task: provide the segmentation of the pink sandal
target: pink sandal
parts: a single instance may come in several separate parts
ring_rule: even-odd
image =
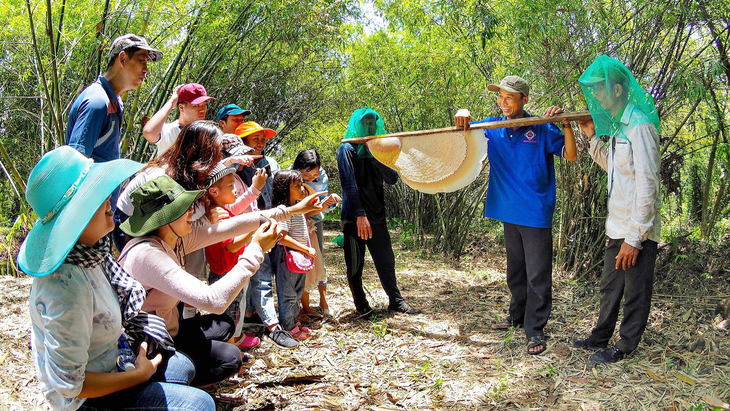
[[[311,330],[308,328],[303,326],[298,322],[296,322],[295,326],[290,332],[293,338],[297,340],[306,340],[310,338],[311,338]]]
[[[259,338],[251,334],[245,334],[244,338],[243,338],[236,343],[237,346],[242,349],[249,349],[258,346],[260,342]]]

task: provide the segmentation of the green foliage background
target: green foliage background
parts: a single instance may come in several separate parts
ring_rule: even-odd
[[[131,1],[5,0],[0,7],[0,161],[4,169],[0,181],[0,226],[10,227],[19,215],[30,214],[21,194],[23,181],[40,155],[62,143],[68,109],[75,96],[103,70],[106,47],[115,36],[132,31],[142,35],[165,52],[165,61],[151,65],[151,73],[139,89],[126,94],[122,155],[144,161],[151,153],[140,133],[140,119],[153,114],[164,102],[176,83],[201,82],[217,100],[208,106],[211,119],[220,106],[232,102],[252,110],[255,120],[280,132],[268,151],[285,165],[303,148],[315,148],[320,152],[334,189],[338,189],[335,154],[351,111],[367,104],[382,114],[389,132],[449,126],[457,108],[470,108],[475,119],[499,113],[494,97],[485,93],[487,85],[509,74],[518,74],[530,81],[533,92],[527,110],[539,113],[553,103],[574,111],[586,108],[576,80],[597,55],[607,54],[622,60],[656,99],[662,122],[662,176],[664,184],[664,236],[667,241],[685,234],[718,242],[730,227],[726,171],[730,161],[728,134],[730,75],[730,3],[691,0],[618,2],[613,1],[537,0],[532,2],[467,0],[379,0],[374,3],[342,0],[224,2],[219,0],[180,2],[160,1]],[[473,185],[459,192],[432,196],[420,194],[400,184],[387,192],[391,215],[411,231],[422,248],[457,258],[488,229],[497,225],[479,219],[489,166]],[[599,262],[605,212],[605,175],[583,154],[577,163],[558,162],[558,209],[554,218],[558,265],[578,273],[590,272]]]

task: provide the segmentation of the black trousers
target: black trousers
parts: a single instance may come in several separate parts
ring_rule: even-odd
[[[369,305],[362,283],[362,279],[364,264],[365,248],[369,250],[372,257],[382,286],[389,298],[390,305],[394,305],[404,300],[397,286],[395,271],[395,260],[390,237],[386,224],[371,225],[372,231],[372,237],[368,240],[361,239],[358,235],[357,223],[343,223],[344,245],[344,250],[348,281],[356,309],[362,310]]]
[[[224,380],[234,375],[240,368],[242,361],[240,349],[234,345],[226,342],[233,336],[235,326],[232,319],[225,315],[210,314],[206,315],[197,315],[192,318],[180,320],[178,333],[174,338],[176,349],[184,353],[193,361],[196,371],[195,377],[191,385],[200,386]]]
[[[613,334],[618,317],[622,298],[624,299],[623,310],[624,315],[619,330],[620,339],[615,346],[624,353],[629,353],[637,348],[642,335],[646,327],[650,311],[654,271],[657,253],[657,242],[650,240],[643,241],[635,266],[627,270],[615,269],[616,259],[624,239],[609,239],[604,258],[604,264],[600,289],[601,298],[599,318],[596,327],[592,330],[591,339],[598,344],[607,344]]]
[[[513,323],[524,324],[526,337],[541,336],[551,312],[552,302],[552,228],[537,228],[505,223],[504,228],[507,257],[507,282],[511,295],[509,315]]]

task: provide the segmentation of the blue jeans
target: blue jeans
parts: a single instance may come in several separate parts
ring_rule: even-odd
[[[277,271],[276,280],[279,314],[282,328],[288,331],[292,330],[295,326],[297,316],[300,310],[300,302],[305,286],[306,274],[294,273],[288,270],[286,265],[284,249],[282,245],[276,245],[272,253],[273,255],[272,260],[276,262]]]
[[[184,353],[176,352],[173,356],[160,366],[157,373],[148,382],[101,397],[87,399],[78,410],[86,411],[121,410],[161,410],[190,411],[198,410],[205,411],[215,411],[215,404],[211,396],[201,390],[188,386],[195,374],[195,368],[191,360]]]
[[[255,308],[264,325],[269,326],[279,323],[274,302],[273,294],[274,274],[272,261],[270,253],[264,255],[264,259],[260,266],[259,270],[250,278],[249,289],[250,300],[247,306]]]
[[[193,387],[177,384],[154,382],[149,382],[102,397],[87,399],[78,410],[85,411],[130,410],[144,410],[205,411],[216,411],[215,404],[211,396],[202,390]]]
[[[190,385],[194,378],[195,374],[195,365],[189,356],[180,351],[176,351],[174,355],[160,365],[150,381],[171,383],[185,385]]]

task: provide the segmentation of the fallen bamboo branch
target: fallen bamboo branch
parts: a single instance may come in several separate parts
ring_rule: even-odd
[[[551,123],[556,123],[566,121],[574,121],[589,120],[592,118],[589,111],[579,111],[581,112],[564,113],[549,117],[526,117],[515,119],[481,123],[471,125],[469,129],[485,129],[510,128],[533,125]],[[356,144],[361,144],[373,139],[387,138],[392,137],[415,137],[450,132],[456,132],[463,131],[462,127],[454,126],[450,127],[426,130],[401,132],[382,135],[364,137],[348,139],[341,141]]]
[[[309,384],[321,382],[325,376],[324,373],[320,375],[291,376],[286,377],[282,380],[278,381],[268,381],[256,383],[257,386],[262,387],[268,387],[290,385],[305,384]]]
[[[720,300],[730,298],[730,295],[703,296],[693,295],[677,295],[663,294],[655,293],[654,296],[658,298],[679,299],[691,299],[695,300],[697,299]]]

